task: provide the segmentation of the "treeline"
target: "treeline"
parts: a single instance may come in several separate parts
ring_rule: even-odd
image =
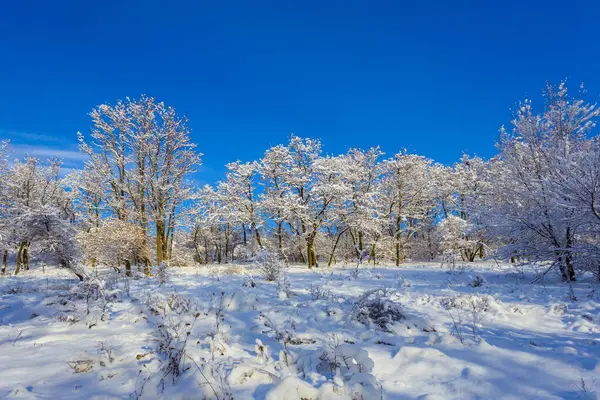
[[[442,166],[427,158],[403,152],[387,157],[379,148],[353,149],[342,155],[325,155],[318,140],[292,136],[288,143],[272,147],[257,161],[228,163],[226,178],[214,186],[196,187],[189,181],[202,159],[191,140],[187,121],[170,108],[148,97],[100,106],[91,112],[92,127],[89,139],[79,133],[80,149],[89,156],[84,168],[65,177],[59,176],[60,162],[55,159],[45,166],[32,158],[9,163],[6,143],[3,148],[0,191],[0,247],[4,249],[3,272],[10,254],[15,252],[16,270],[27,268],[32,250],[42,259],[52,257],[65,266],[105,264],[131,272],[132,266],[149,271],[148,267],[165,262],[174,265],[248,261],[264,250],[291,263],[304,263],[309,267],[349,262],[400,263],[410,260],[470,261],[490,257],[524,263],[538,263],[559,272],[565,280],[575,280],[578,274],[589,271],[600,276],[600,166],[599,137],[594,130],[600,111],[579,96],[570,96],[564,84],[546,89],[544,108],[537,114],[529,101],[523,102],[515,114],[511,129],[502,129],[497,156],[489,160],[464,155],[454,166]]]

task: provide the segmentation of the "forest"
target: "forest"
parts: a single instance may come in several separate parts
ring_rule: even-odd
[[[213,185],[197,186],[193,181],[202,161],[201,146],[191,142],[187,119],[150,96],[96,107],[90,114],[91,127],[88,135],[78,134],[80,150],[88,156],[83,168],[67,175],[61,174],[61,159],[42,160],[32,157],[10,161],[10,142],[3,141],[0,169],[0,248],[3,252],[2,273],[15,273],[29,269],[31,259],[63,265],[84,279],[87,269],[102,264],[130,274],[133,268],[150,275],[152,265],[184,266],[213,263],[249,262],[264,252],[289,264],[303,263],[309,268],[356,262],[400,265],[406,261],[441,259],[445,264],[494,258],[518,264],[538,264],[544,267],[542,274],[557,270],[565,281],[575,281],[581,273],[591,272],[600,278],[600,151],[600,138],[594,130],[600,110],[581,95],[569,95],[566,84],[548,85],[539,112],[527,99],[520,104],[509,127],[501,127],[497,156],[487,160],[466,154],[451,167],[405,151],[386,156],[379,148],[362,149],[352,148],[340,155],[324,154],[320,140],[292,135],[286,143],[267,149],[260,160],[229,162],[225,178]]]

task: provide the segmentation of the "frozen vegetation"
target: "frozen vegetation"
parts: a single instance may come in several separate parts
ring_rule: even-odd
[[[81,284],[62,269],[48,268],[45,273],[32,272],[0,278],[0,364],[2,368],[0,396],[8,398],[94,398],[343,399],[597,399],[600,386],[600,291],[590,275],[577,281],[570,292],[557,274],[549,276],[543,283],[530,283],[535,274],[490,262],[448,269],[430,263],[393,267],[351,266],[309,270],[301,266],[284,267],[277,279],[268,281],[258,265],[212,265],[195,268],[173,268],[149,279],[135,272],[131,278],[110,269],[100,269]]]
[[[9,140],[0,142],[0,398],[99,398],[314,399],[597,399],[600,388],[600,142],[596,127],[600,108],[568,92],[565,83],[545,88],[545,106],[537,112],[529,100],[517,106],[511,128],[502,128],[496,156],[488,160],[466,154],[451,167],[405,151],[386,156],[379,147],[349,150],[339,155],[325,154],[319,140],[291,135],[285,144],[272,146],[258,160],[230,162],[222,181],[201,187],[193,182],[203,158],[192,141],[186,119],[151,97],[100,105],[92,111],[89,137],[78,135],[84,165],[65,175],[60,160],[12,159]]]

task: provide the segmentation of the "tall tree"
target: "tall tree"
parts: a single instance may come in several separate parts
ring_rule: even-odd
[[[124,102],[120,101],[114,106],[108,105],[100,105],[90,113],[93,123],[91,132],[92,142],[87,144],[80,133],[80,149],[91,157],[85,167],[91,170],[107,183],[105,201],[117,219],[133,222],[139,225],[145,237],[150,222],[154,230],[156,262],[160,263],[171,258],[174,233],[177,225],[178,209],[192,196],[192,192],[185,179],[201,164],[201,154],[195,151],[196,145],[190,142],[190,131],[187,125],[187,119],[178,116],[173,108],[167,106],[151,97],[143,96],[138,100],[128,99]]]
[[[494,231],[506,244],[503,248],[505,255],[521,257],[532,262],[538,261],[551,262],[551,266],[558,267],[564,280],[576,280],[576,264],[585,261],[578,249],[578,240],[587,221],[580,214],[583,209],[578,206],[579,191],[561,190],[569,182],[580,178],[578,171],[570,171],[569,167],[585,147],[600,110],[581,99],[570,96],[564,82],[557,87],[548,86],[546,93],[546,108],[541,114],[534,114],[531,101],[525,101],[516,113],[512,132],[503,129],[500,144],[500,159],[493,164],[494,185],[487,219]],[[592,195],[583,195],[589,200]]]

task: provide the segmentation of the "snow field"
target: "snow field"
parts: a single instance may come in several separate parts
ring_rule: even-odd
[[[582,279],[572,286],[578,301],[569,300],[568,286],[553,276],[543,284],[531,282],[532,275],[515,273],[510,267],[480,264],[466,272],[445,270],[435,263],[394,267],[326,268],[310,270],[292,265],[278,281],[268,282],[251,266],[215,266],[167,270],[167,281],[161,284],[157,278],[128,279],[109,270],[102,270],[87,283],[77,283],[67,271],[57,269],[0,278],[0,398],[105,398],[337,399],[596,399],[600,390],[600,292],[595,281]]]

